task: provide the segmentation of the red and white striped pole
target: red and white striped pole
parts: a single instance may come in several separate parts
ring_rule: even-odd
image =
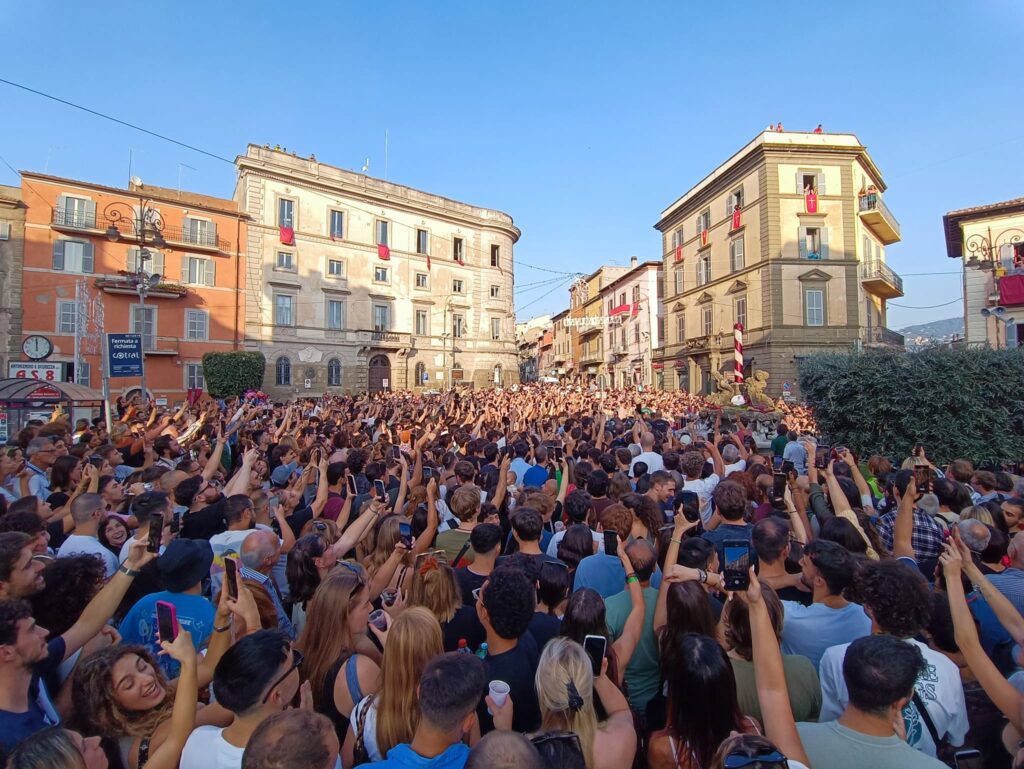
[[[735,372],[734,380],[736,384],[744,384],[743,365],[743,343],[742,339],[743,331],[743,325],[737,322],[734,326],[734,350]]]

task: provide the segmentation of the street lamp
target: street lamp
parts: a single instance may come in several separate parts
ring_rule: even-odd
[[[999,258],[999,253],[1004,246],[1017,244],[1024,241],[1024,230],[1017,228],[1010,228],[993,237],[991,227],[987,227],[987,234],[976,233],[967,238],[965,242],[966,251],[969,256],[965,264],[968,269],[987,271],[994,270]]]
[[[164,224],[162,217],[151,201],[140,195],[137,210],[122,201],[111,202],[104,210],[104,215],[109,224],[105,234],[109,242],[118,242],[122,236],[121,227],[139,240],[139,253],[132,272],[123,272],[126,282],[136,290],[139,298],[139,309],[141,316],[141,323],[132,326],[140,325],[142,329],[143,353],[141,387],[143,400],[148,402],[149,397],[146,380],[145,351],[146,298],[151,289],[161,282],[163,276],[146,271],[146,262],[153,258],[146,245],[151,245],[156,248],[163,248],[167,245],[163,236]],[[156,329],[154,323],[153,334],[155,344]]]

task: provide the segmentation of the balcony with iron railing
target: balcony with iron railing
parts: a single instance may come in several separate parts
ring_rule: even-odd
[[[859,197],[859,214],[861,219],[875,234],[885,246],[901,240],[900,226],[898,221],[891,212],[877,193],[870,193]]]
[[[116,226],[119,236],[127,239],[138,240],[140,232],[144,227],[147,241],[152,243],[158,232],[166,243],[173,245],[183,245],[195,250],[214,251],[226,250],[229,245],[227,240],[218,237],[216,224],[204,221],[204,226],[194,223],[184,226],[165,225],[159,228],[149,223],[145,223],[133,217],[123,217],[118,219],[97,215],[95,211],[57,207],[52,210],[51,225],[56,229],[75,232],[86,232],[97,235],[105,234],[110,226]]]
[[[603,360],[603,349],[598,348],[591,350],[584,350],[580,356],[580,364],[589,364],[598,363]]]
[[[862,283],[866,290],[877,296],[888,299],[904,296],[903,283],[902,278],[884,263],[876,260],[867,260],[862,265]]]
[[[903,335],[890,329],[883,327],[873,327],[865,330],[864,343],[869,346],[876,347],[883,347],[903,349],[905,346],[905,340]]]

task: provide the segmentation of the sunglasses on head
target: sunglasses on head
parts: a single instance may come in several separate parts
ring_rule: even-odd
[[[723,769],[741,769],[756,763],[775,765],[781,769],[788,769],[789,766],[787,758],[777,750],[773,749],[771,750],[759,752],[753,756],[749,756],[737,753],[733,753],[725,757],[723,764]]]

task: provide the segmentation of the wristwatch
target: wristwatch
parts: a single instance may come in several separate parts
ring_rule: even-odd
[[[128,567],[126,563],[122,563],[119,567],[118,571],[124,574],[129,577],[133,578],[137,576],[140,572],[139,570],[132,569]]]

